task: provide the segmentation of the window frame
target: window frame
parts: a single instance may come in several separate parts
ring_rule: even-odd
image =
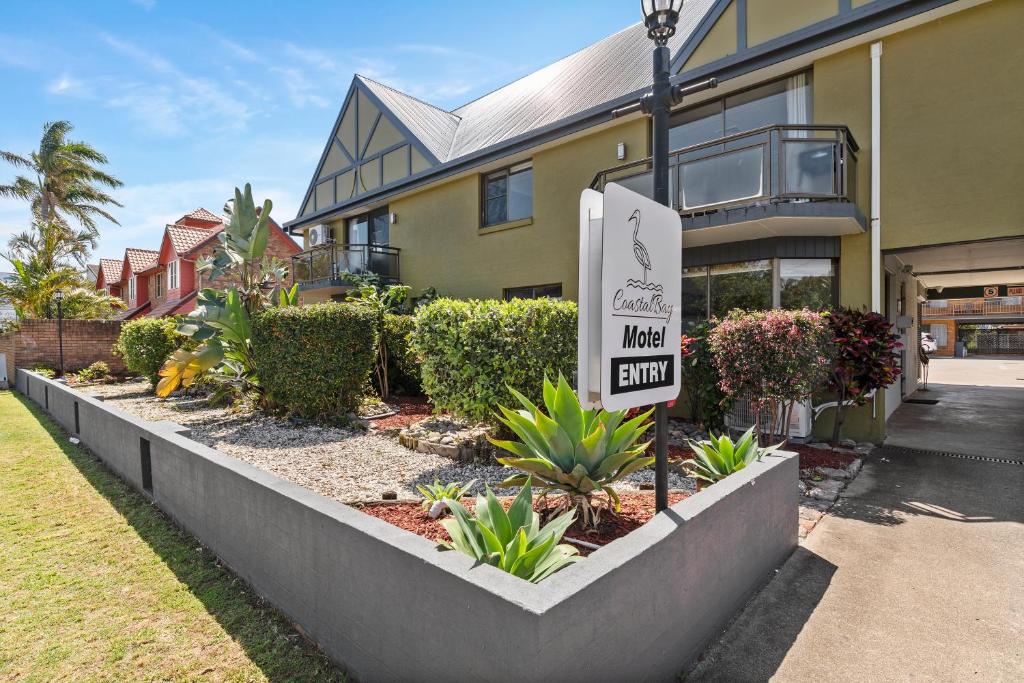
[[[362,212],[344,219],[345,246],[366,244],[374,246],[390,246],[390,233],[391,219],[389,205],[384,206]],[[373,241],[374,233],[374,218],[380,216],[384,216],[387,224],[388,239],[387,242],[377,242]],[[353,222],[358,222],[363,219],[366,224],[366,242],[351,242],[351,230]]]
[[[128,299],[133,305],[136,301],[136,276],[129,277],[129,295]]]
[[[168,291],[180,288],[179,287],[179,259],[176,259],[169,262],[167,271],[168,273]]]
[[[534,212],[534,186],[532,174],[535,167],[531,158],[504,167],[480,174],[479,193],[480,209],[479,213],[480,229],[492,228],[510,223],[532,220]],[[527,171],[531,172],[530,193],[530,211],[528,216],[509,218],[509,183],[511,176]],[[498,178],[504,178],[506,183],[505,196],[505,218],[500,221],[488,222],[487,211],[487,191],[488,181]]]
[[[564,300],[564,291],[562,282],[552,283],[536,285],[531,285],[503,288],[502,301],[510,301],[516,298],[525,299],[531,299],[548,298],[556,300]],[[557,287],[559,292],[557,296],[545,295],[538,295],[536,291],[548,288],[554,288]],[[533,296],[528,297],[514,296],[512,292],[520,292],[527,290],[533,290]]]
[[[161,298],[163,295],[163,273],[157,273],[155,276],[155,298]]]

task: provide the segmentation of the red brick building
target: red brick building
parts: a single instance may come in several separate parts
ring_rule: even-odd
[[[189,313],[195,308],[197,291],[205,286],[219,287],[227,285],[231,281],[203,282],[202,276],[196,272],[196,260],[211,256],[218,243],[218,235],[225,227],[226,218],[215,214],[204,208],[198,208],[166,226],[158,250],[128,248],[122,262],[112,259],[102,259],[97,288],[120,294],[128,307],[119,317],[124,320],[140,317],[162,317]],[[301,248],[271,219],[271,233],[266,253],[266,257],[276,257],[287,262]],[[112,273],[115,264],[121,264],[116,276]]]

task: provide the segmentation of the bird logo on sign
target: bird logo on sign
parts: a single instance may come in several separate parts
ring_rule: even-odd
[[[639,240],[639,233],[641,222],[641,213],[638,208],[632,214],[628,220],[633,224],[633,250],[634,256],[643,270],[643,281],[631,279],[627,280],[627,285],[649,290],[662,289],[661,285],[649,284],[647,280],[648,273],[652,268],[651,257],[645,245]]]

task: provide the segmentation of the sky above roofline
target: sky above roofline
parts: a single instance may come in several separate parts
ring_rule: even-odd
[[[0,32],[0,86],[8,100],[19,104],[0,116],[0,148],[24,154],[36,147],[43,121],[68,118],[77,127],[72,137],[89,141],[110,157],[109,170],[127,183],[116,195],[125,207],[114,211],[122,226],[101,225],[101,246],[93,258],[121,258],[126,247],[158,249],[164,226],[200,205],[217,211],[236,185],[251,181],[257,200],[270,196],[278,224],[293,219],[353,75],[358,72],[444,109],[455,108],[636,22],[639,9],[634,1],[550,3],[530,0],[500,5],[459,2],[402,4],[403,16],[395,17],[395,6],[370,3],[284,3],[256,0],[239,7],[194,1],[145,0],[80,3],[70,0],[18,4],[7,8]],[[22,203],[3,198],[0,202],[0,245],[5,249],[9,235],[28,227],[28,210]],[[9,182],[18,171],[0,163],[0,182]]]

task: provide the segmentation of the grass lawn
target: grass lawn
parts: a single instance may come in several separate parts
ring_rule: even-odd
[[[110,680],[311,681],[346,680],[343,674],[209,553],[82,448],[70,444],[66,434],[25,399],[9,391],[0,391],[0,680],[39,681],[64,680]]]

